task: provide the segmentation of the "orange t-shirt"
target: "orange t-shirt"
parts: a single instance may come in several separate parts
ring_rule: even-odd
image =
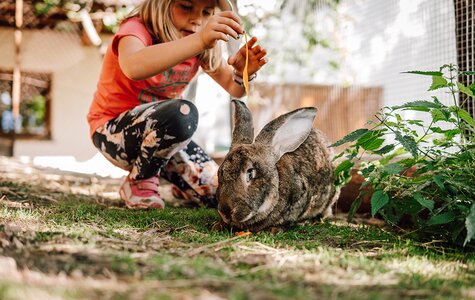
[[[90,128],[91,137],[97,129],[108,121],[116,117],[123,112],[131,109],[141,104],[169,99],[173,99],[182,94],[188,84],[196,74],[199,68],[199,62],[198,57],[193,57],[155,76],[142,80],[137,81],[127,78],[122,71],[118,62],[118,43],[120,39],[125,36],[132,35],[137,37],[143,42],[145,46],[149,46],[153,44],[152,37],[143,24],[140,19],[135,17],[128,20],[121,25],[118,32],[114,36],[111,44],[108,48],[104,57],[102,69],[96,91],[93,98],[87,118]]]

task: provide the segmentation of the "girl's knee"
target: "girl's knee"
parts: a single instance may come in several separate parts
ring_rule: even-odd
[[[198,125],[198,111],[195,105],[191,101],[180,99],[176,99],[174,100],[169,100],[159,103],[157,106],[156,114],[149,116],[157,120],[158,129],[166,129],[166,134],[182,141],[190,139],[196,130]]]
[[[176,108],[178,112],[179,118],[180,119],[188,121],[186,122],[191,122],[197,125],[199,116],[198,111],[198,110],[194,104],[191,101],[179,99],[174,101],[176,104]]]
[[[196,130],[198,125],[198,111],[195,105],[191,102],[187,100],[178,99],[170,101],[174,104],[175,117],[172,121],[172,128],[175,134],[179,139],[183,140],[190,139]]]
[[[198,118],[198,110],[194,104],[194,103],[188,100],[181,99],[177,99],[172,101],[178,109],[181,114],[186,117]]]

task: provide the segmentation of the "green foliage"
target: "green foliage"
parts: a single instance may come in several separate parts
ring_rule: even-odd
[[[86,7],[91,5],[93,1],[85,0],[38,0],[34,2],[35,12],[36,16],[40,17],[51,13],[58,9],[63,9],[67,11],[71,10],[78,11]]]
[[[34,8],[35,6],[35,13],[37,16],[41,16],[49,13],[50,10],[60,5],[60,1],[58,0],[45,0],[35,3]]]
[[[124,5],[107,5],[106,1],[88,0],[35,0],[33,2],[35,15],[40,18],[47,17],[52,14],[64,13],[70,18],[77,18],[79,17],[78,13],[85,8],[89,13],[100,12],[105,16],[102,17],[103,29],[105,31],[115,33],[118,29],[120,23],[130,12],[134,7],[133,2],[128,3],[124,3]],[[103,6],[109,6],[104,14]]]
[[[376,114],[377,122],[369,122],[374,127],[358,129],[331,146],[350,144],[337,158],[345,158],[338,166],[335,172],[337,185],[344,185],[350,178],[350,171],[356,164],[365,178],[364,186],[370,185],[374,190],[371,200],[371,212],[373,216],[379,213],[389,224],[412,228],[421,238],[440,239],[458,245],[473,246],[475,238],[475,122],[472,116],[462,108],[465,103],[474,100],[475,85],[465,86],[456,80],[461,76],[471,76],[474,72],[460,72],[455,65],[444,65],[437,71],[411,71],[406,73],[432,77],[432,82],[428,90],[447,89],[453,100],[453,105],[444,105],[434,96],[429,100],[412,101],[399,106],[385,107]],[[408,111],[415,111],[428,115],[428,123],[422,120],[403,118],[403,114]],[[350,212],[349,219],[353,216],[361,202],[361,191]],[[369,161],[364,161],[366,156],[370,157]],[[457,99],[460,95],[460,104]]]
[[[46,110],[46,97],[38,93],[29,99],[25,99],[25,101],[21,102],[20,112],[23,117],[23,123],[22,125],[24,128],[45,126]]]

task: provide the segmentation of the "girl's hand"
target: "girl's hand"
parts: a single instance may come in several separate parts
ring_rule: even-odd
[[[241,20],[235,13],[231,11],[223,11],[211,16],[203,28],[199,33],[204,44],[205,49],[213,48],[216,44],[218,40],[228,41],[229,35],[236,39],[239,38],[239,35],[244,33],[241,24],[240,26]]]
[[[267,51],[259,45],[255,45],[257,41],[257,37],[252,37],[247,44],[241,47],[238,52],[234,55],[228,58],[228,64],[232,66],[237,74],[242,77],[245,65],[246,57],[246,46],[248,47],[248,75],[250,76],[257,72],[261,67],[267,63],[265,56],[267,53]]]

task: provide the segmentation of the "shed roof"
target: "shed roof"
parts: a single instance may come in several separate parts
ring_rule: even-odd
[[[33,0],[31,1],[23,1],[23,28],[33,28],[37,29],[46,28],[55,28],[58,22],[64,21],[68,20],[67,11],[68,11],[67,7],[78,10],[86,6],[90,14],[94,14],[100,18],[102,12],[112,12],[125,7],[133,7],[143,0],[66,0],[60,1],[61,5],[53,7],[48,7],[43,0]],[[16,0],[4,0],[0,2],[0,26],[15,27],[15,20]]]

